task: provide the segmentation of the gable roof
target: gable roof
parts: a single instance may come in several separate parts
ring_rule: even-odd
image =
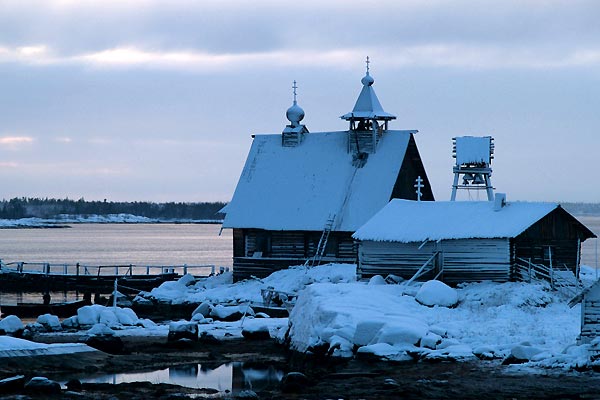
[[[513,238],[522,233],[532,225],[554,210],[560,207],[557,203],[540,203],[518,202],[508,203],[498,211],[494,211],[494,202],[484,201],[466,201],[422,202],[394,199],[364,225],[357,230],[353,237],[360,240],[410,242],[421,242],[427,240],[440,240],[478,238]]]
[[[417,131],[388,131],[382,137],[375,153],[369,155],[366,163],[361,169],[352,165],[353,155],[347,151],[347,131],[316,133],[307,134],[303,142],[295,147],[282,147],[280,135],[256,135],[231,202],[222,211],[226,213],[223,228],[254,228],[270,230],[291,230],[322,231],[330,215],[336,214],[333,230],[353,232],[389,202],[395,182],[398,176],[411,134]]]

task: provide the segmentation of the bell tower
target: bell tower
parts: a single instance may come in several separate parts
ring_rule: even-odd
[[[492,173],[491,162],[494,152],[494,145],[492,136],[477,137],[471,136],[453,137],[453,156],[456,160],[456,164],[453,168],[454,176],[454,180],[452,188],[451,201],[456,201],[456,194],[458,189],[475,190],[486,190],[488,201],[493,201],[494,197],[493,188],[491,182],[491,175]],[[459,180],[462,175],[462,184],[459,184]]]
[[[375,153],[380,138],[388,128],[388,122],[397,117],[384,111],[373,88],[374,79],[370,74],[370,69],[369,67],[370,61],[368,56],[366,59],[366,75],[360,80],[363,86],[354,107],[352,111],[340,117],[349,122],[348,141],[348,152],[355,154],[360,158],[363,157],[366,159],[366,154]]]

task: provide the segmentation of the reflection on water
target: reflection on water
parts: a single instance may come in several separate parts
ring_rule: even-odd
[[[247,364],[239,362],[224,364],[212,369],[206,367],[201,364],[188,364],[176,366],[165,369],[146,372],[136,372],[116,374],[108,374],[99,376],[79,378],[82,383],[110,383],[115,384],[137,382],[149,382],[154,384],[163,383],[173,384],[193,388],[206,388],[218,390],[222,392],[229,391],[236,393],[243,390],[251,390],[258,391],[276,387],[283,377],[283,371],[279,370],[272,366]]]

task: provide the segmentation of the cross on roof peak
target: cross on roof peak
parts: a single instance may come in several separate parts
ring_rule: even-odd
[[[370,60],[368,55],[366,58],[366,73],[368,76],[369,72],[369,68]]]
[[[295,105],[297,101],[297,88],[298,88],[296,80],[293,81],[293,87],[292,85],[293,91],[293,99]]]

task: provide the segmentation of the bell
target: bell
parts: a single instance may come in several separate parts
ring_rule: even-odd
[[[472,174],[469,173],[465,173],[463,177],[463,185],[468,185],[470,180],[471,182],[474,178]]]
[[[481,174],[476,174],[474,175],[473,184],[484,184],[485,182]]]

